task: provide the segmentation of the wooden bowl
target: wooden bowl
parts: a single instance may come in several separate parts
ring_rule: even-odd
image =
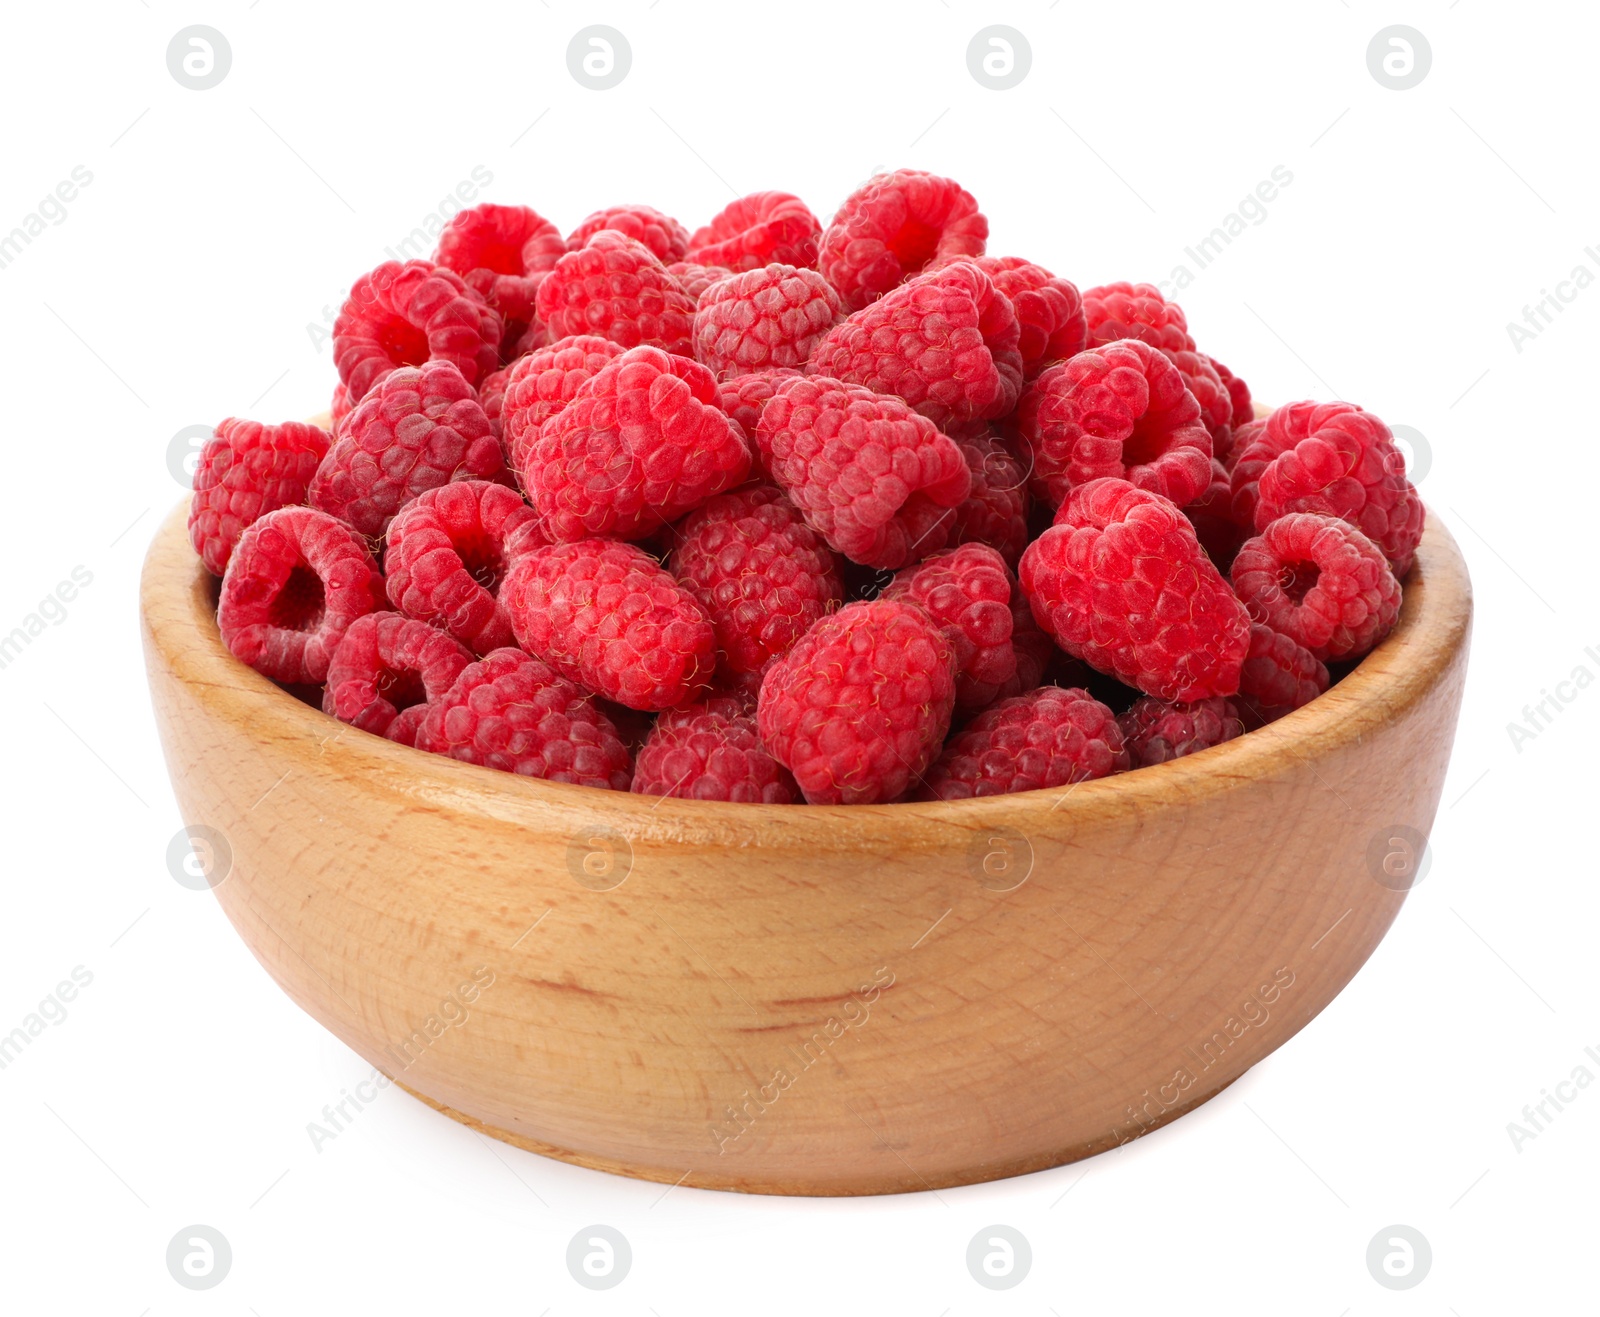
[[[1393,634],[1325,696],[1264,729],[1176,762],[1078,786],[967,802],[861,807],[769,807],[655,799],[524,779],[408,749],[333,721],[232,658],[218,639],[212,583],[190,550],[181,505],[160,530],[143,569],[141,618],[153,701],[182,815],[213,842],[215,895],[250,949],[291,998],[379,1070],[460,1122],[531,1151],[648,1180],[755,1192],[834,1195],[921,1190],[1017,1175],[1102,1152],[1191,1110],[1287,1040],[1327,1005],[1371,954],[1400,907],[1444,780],[1466,668],[1471,610],[1469,578],[1453,538],[1431,517]]]

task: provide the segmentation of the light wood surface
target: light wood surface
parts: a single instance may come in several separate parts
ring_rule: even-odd
[[[1426,834],[1436,810],[1458,712],[1470,636],[1471,588],[1455,541],[1431,515],[1397,629],[1358,669],[1313,704],[1260,731],[1180,761],[1077,787],[977,801],[865,807],[758,807],[647,798],[527,780],[417,752],[336,723],[232,659],[217,637],[213,588],[188,545],[180,505],[152,543],[142,582],[143,631],[154,707],[183,818],[225,836],[232,865],[214,892],[246,944],[290,997],[366,1059],[454,1118],[536,1153],[667,1183],[786,1194],[861,1194],[920,1190],[1025,1173],[1106,1150],[1203,1102],[1293,1035],[1327,1005],[1374,950],[1405,896],[1377,879],[1368,853],[1404,825]]]

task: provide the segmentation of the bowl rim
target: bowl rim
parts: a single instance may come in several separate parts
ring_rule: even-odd
[[[1193,803],[1281,773],[1287,766],[1332,755],[1393,721],[1437,684],[1456,659],[1470,633],[1473,592],[1457,542],[1430,509],[1414,565],[1407,574],[1401,612],[1390,635],[1317,699],[1269,724],[1190,756],[1080,784],[963,800],[850,805],[763,805],[650,796],[526,777],[414,749],[341,723],[236,659],[222,642],[215,618],[214,581],[189,544],[186,494],[155,532],[141,578],[140,608],[149,664],[158,661],[212,713],[244,725],[259,722],[265,700],[282,725],[274,739],[302,743],[311,759],[337,739],[343,770],[367,772],[405,794],[457,810],[530,820],[550,811],[569,820],[598,817],[627,836],[749,844],[778,841],[833,850],[868,833],[914,846],[930,832],[924,825],[944,823],[972,832],[1001,821],[1032,823],[1056,814],[1056,827],[1075,827],[1104,815]]]

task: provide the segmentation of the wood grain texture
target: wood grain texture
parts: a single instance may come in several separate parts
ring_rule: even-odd
[[[214,893],[247,945],[291,998],[370,1062],[458,1120],[538,1153],[666,1183],[787,1194],[864,1194],[933,1188],[1031,1172],[1111,1148],[1203,1102],[1293,1035],[1327,1005],[1374,950],[1405,896],[1376,880],[1367,853],[1400,825],[1428,832],[1444,778],[1465,674],[1472,607],[1467,572],[1451,535],[1431,516],[1396,631],[1353,673],[1314,703],[1262,730],[1174,763],[1072,788],[966,802],[860,807],[764,807],[643,798],[517,778],[404,748],[336,723],[234,660],[218,640],[212,585],[189,548],[180,505],[156,536],[143,571],[142,620],[152,698],[183,817],[221,832],[232,864]]]

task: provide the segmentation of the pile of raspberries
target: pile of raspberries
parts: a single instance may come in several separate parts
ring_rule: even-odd
[[[217,623],[232,654],[341,721],[418,749],[552,781],[712,801],[847,804],[959,798],[1056,787],[1161,762],[1221,743],[1311,702],[1393,627],[1425,514],[1387,425],[1353,403],[1293,402],[1258,419],[1245,381],[1197,347],[1181,310],[1150,284],[1077,285],[1026,259],[985,254],[988,223],[972,196],[949,178],[904,169],[871,178],[824,227],[797,196],[767,191],[736,200],[696,231],[643,204],[597,211],[566,236],[531,208],[483,203],[452,218],[432,260],[387,261],[356,281],[336,322],[332,433],[311,424],[224,420],[201,451],[188,523],[195,550],[221,582]]]

